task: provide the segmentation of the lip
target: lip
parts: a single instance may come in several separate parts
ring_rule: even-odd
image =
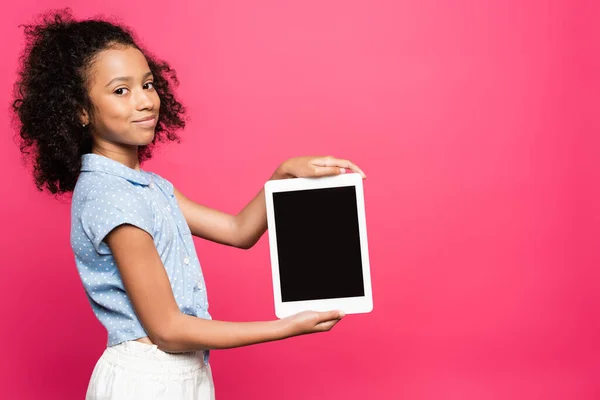
[[[142,128],[154,128],[156,124],[157,120],[157,115],[152,115],[154,116],[149,116],[144,118],[133,121],[131,122],[135,125]]]
[[[156,116],[157,115],[152,115],[144,118],[133,121],[131,122],[137,123],[146,122],[155,120]]]

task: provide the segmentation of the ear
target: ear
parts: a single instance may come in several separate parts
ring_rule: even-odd
[[[82,125],[84,127],[90,124],[90,120],[89,113],[84,109],[83,108],[80,112],[80,121]]]

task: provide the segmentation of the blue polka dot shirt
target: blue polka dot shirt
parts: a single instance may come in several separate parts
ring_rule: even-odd
[[[110,231],[123,224],[133,225],[149,233],[153,239],[169,279],[177,303],[182,313],[210,320],[205,283],[190,231],[175,197],[172,183],[154,173],[142,170],[137,171],[109,158],[95,154],[85,154],[82,158],[81,172],[73,194],[71,213],[71,244],[80,277],[89,301],[96,316],[108,332],[108,346],[148,336],[137,316],[128,297],[111,251],[103,240]],[[208,361],[208,351],[204,355]]]

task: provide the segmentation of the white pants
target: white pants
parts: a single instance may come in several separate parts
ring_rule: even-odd
[[[133,341],[129,341],[107,348],[98,361],[93,371],[86,395],[86,400],[211,400],[215,400],[214,386],[210,366],[204,363],[202,352],[176,353],[167,353],[160,350],[156,346]]]

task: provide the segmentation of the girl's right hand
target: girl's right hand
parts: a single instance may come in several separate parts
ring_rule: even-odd
[[[325,332],[330,330],[344,317],[344,313],[340,311],[330,311],[324,312],[308,311],[304,311],[279,320],[283,325],[284,336],[289,337],[320,332]]]

